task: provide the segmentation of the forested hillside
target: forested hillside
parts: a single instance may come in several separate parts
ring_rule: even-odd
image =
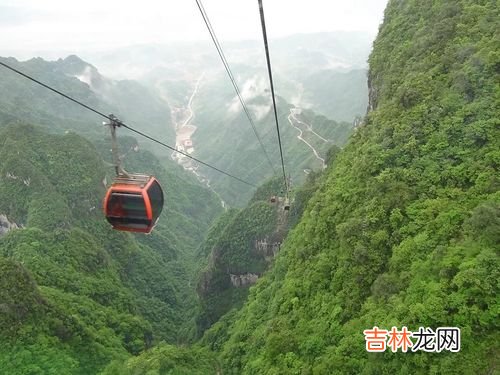
[[[241,210],[233,209],[225,212],[211,229],[200,250],[200,259],[209,259],[205,267],[199,272],[198,293],[200,301],[200,312],[197,318],[197,326],[199,334],[203,334],[205,330],[218,321],[224,314],[233,309],[238,308],[246,301],[249,289],[268,269],[280,251],[281,245],[289,230],[297,224],[303,212],[305,205],[322,180],[323,175],[319,172],[309,174],[306,183],[295,190],[291,196],[292,205],[290,210],[284,210],[283,182],[282,178],[274,178],[267,181],[257,189],[247,207]],[[333,148],[327,161],[333,162],[337,148]],[[269,200],[274,197],[274,201]]]
[[[232,324],[224,323],[211,347],[220,350],[225,374],[296,374],[303,373],[326,374],[403,374],[490,374],[498,370],[498,302],[500,215],[498,170],[500,142],[498,129],[499,101],[498,7],[495,1],[408,1],[390,1],[370,59],[370,113],[328,172],[327,180],[313,196],[301,221],[288,237],[273,268],[250,293],[249,302],[231,318]],[[461,331],[461,350],[457,353],[446,351],[439,353],[367,353],[363,331],[376,326],[386,329],[405,326],[412,332],[421,327],[459,327]]]
[[[200,157],[240,176],[257,185],[270,178],[278,171],[280,157],[271,102],[259,92],[258,82],[254,88],[256,96],[246,101],[263,144],[273,164],[273,170],[259,144],[243,111],[234,99],[234,93],[223,88],[221,84],[210,84],[201,85],[199,97],[194,100],[195,114],[194,124],[200,125],[193,137],[197,152]],[[311,110],[302,110],[285,101],[281,96],[277,100],[280,131],[283,143],[285,164],[295,187],[305,183],[308,170],[322,170],[323,164],[304,140],[314,147],[319,157],[324,159],[331,146],[342,146],[353,131],[353,123],[337,122],[320,115]],[[238,183],[207,168],[201,167],[201,171],[211,178],[213,187],[224,196],[228,203],[237,207],[242,207],[252,197],[253,191],[246,186]],[[292,111],[296,112],[295,119],[291,117]]]
[[[198,320],[198,325],[201,332],[217,321],[221,316],[233,307],[240,306],[245,299],[248,289],[265,270],[268,262],[267,257],[272,257],[272,251],[269,256],[266,251],[262,251],[255,245],[258,240],[262,241],[272,236],[277,224],[278,208],[265,201],[259,201],[238,212],[229,211],[219,220],[223,221],[216,226],[216,238],[210,250],[209,264],[202,274],[198,286],[198,291],[202,305],[201,315]],[[279,240],[273,238],[273,243]]]
[[[148,88],[136,82],[127,80],[115,81],[102,76],[95,67],[76,56],[72,55],[56,61],[46,61],[40,58],[35,58],[22,62],[12,58],[0,57],[1,61],[106,114],[113,113],[126,123],[132,123],[140,130],[154,133],[161,132],[164,140],[172,141],[175,137],[170,121],[170,108]],[[0,99],[0,119],[4,122],[16,120],[42,125],[52,131],[71,130],[90,137],[102,137],[103,132],[98,126],[103,121],[93,113],[26,79],[2,67],[0,74],[3,95]]]
[[[273,266],[250,290],[249,299],[241,310],[233,310],[207,331],[199,345],[213,350],[213,373],[238,374],[492,374],[498,371],[499,334],[498,320],[500,209],[498,172],[500,143],[498,130],[499,100],[498,7],[494,1],[430,1],[394,0],[389,3],[369,62],[370,111],[345,148],[328,167],[319,188],[312,196],[300,221],[287,237]],[[458,327],[461,331],[460,351],[391,353],[367,353],[363,331],[375,326],[389,330],[394,327],[415,332],[420,328]],[[165,374],[177,368],[182,373],[182,361],[173,360],[173,348],[163,348],[139,357],[106,373],[152,373]],[[195,362],[197,348],[188,357]]]
[[[139,147],[124,159],[129,170],[156,174],[166,192],[166,206],[155,232],[149,236],[129,235],[112,230],[102,214],[102,199],[112,171],[102,159],[109,159],[109,144],[95,140],[95,145],[71,132],[61,135],[49,135],[39,127],[18,123],[0,125],[0,261],[2,290],[0,297],[0,366],[2,373],[15,374],[35,373],[74,374],[95,374],[112,360],[125,359],[161,341],[173,343],[187,342],[195,336],[194,323],[196,307],[195,288],[191,285],[196,267],[195,251],[215,217],[222,211],[219,201],[207,190],[203,188],[172,163],[168,172],[150,152],[141,150],[141,144],[132,138],[120,138],[122,149],[129,150],[134,145]]]

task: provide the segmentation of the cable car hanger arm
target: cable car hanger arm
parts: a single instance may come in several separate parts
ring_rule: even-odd
[[[112,143],[112,149],[113,161],[115,169],[116,175],[119,176],[129,177],[129,175],[123,168],[121,164],[121,159],[119,155],[118,148],[118,144],[116,134],[116,128],[123,125],[117,117],[112,114],[111,113],[108,117],[110,121],[109,123],[104,123],[104,125],[110,127]]]

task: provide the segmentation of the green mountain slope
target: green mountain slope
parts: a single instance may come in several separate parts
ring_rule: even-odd
[[[304,192],[305,210],[299,222],[287,237],[273,266],[250,290],[248,302],[239,310],[232,310],[209,329],[199,344],[214,351],[214,373],[241,374],[493,374],[498,368],[499,337],[498,322],[500,203],[498,173],[500,141],[498,129],[499,101],[498,7],[494,1],[434,1],[394,0],[389,2],[370,62],[370,112],[345,149],[332,151],[328,169],[319,180],[319,188]],[[457,327],[462,331],[460,352],[417,353],[367,353],[363,331],[375,326],[385,329],[408,327],[411,332],[422,328]],[[177,372],[190,373],[182,366],[186,358],[184,348],[163,348],[107,370],[110,374],[126,373],[127,369],[134,368],[136,374]],[[193,361],[199,348],[194,347],[188,360]],[[217,248],[217,240],[212,238],[207,246]],[[218,226],[227,228],[230,217]]]
[[[191,243],[180,253],[167,246],[178,235],[159,225],[158,237],[142,238],[117,233],[87,217],[98,215],[87,206],[96,198],[92,192],[72,208],[73,181],[83,175],[91,177],[81,185],[93,187],[104,168],[98,157],[85,159],[84,172],[59,184],[53,158],[45,158],[44,144],[27,142],[11,134],[0,148],[0,192],[19,196],[13,203],[2,201],[2,210],[28,228],[11,231],[0,240],[0,341],[0,367],[11,373],[94,373],[104,368],[104,374],[492,374],[497,372],[500,336],[498,318],[500,223],[500,136],[498,131],[500,100],[498,37],[499,9],[495,1],[450,0],[390,0],[370,59],[369,80],[369,113],[343,150],[329,149],[324,175],[309,174],[310,184],[296,192],[290,231],[271,267],[249,291],[248,300],[240,310],[232,309],[210,328],[199,343],[191,348],[162,344],[131,359],[126,358],[148,347],[159,331],[172,344],[176,327],[193,318],[187,312],[193,303],[186,285],[192,274],[182,258],[195,251]],[[234,290],[216,287],[227,282],[228,273],[265,272],[263,259],[251,256],[251,243],[268,232],[274,222],[273,213],[265,199],[274,188],[267,185],[257,192],[244,211],[230,211],[213,227],[198,254],[215,254],[207,270],[221,284],[212,283],[205,300],[220,303]],[[414,333],[420,328],[458,327],[462,331],[460,352],[368,353],[363,331],[375,326],[385,329],[408,327]],[[237,131],[222,140],[224,146],[240,150],[240,163],[250,175],[249,147],[239,143],[244,132]],[[156,161],[143,152],[131,158],[131,165],[139,169],[156,168]],[[232,298],[213,317],[239,305],[248,296]],[[190,211],[179,204],[171,215],[183,217]],[[92,145],[76,141],[75,150],[84,150]],[[29,187],[37,186],[43,195],[27,193]],[[205,204],[194,195],[192,204]],[[122,139],[123,148],[133,140]],[[226,168],[234,161],[226,158]]]
[[[214,243],[210,243],[210,251],[209,264],[202,273],[198,287],[198,292],[201,302],[201,314],[198,320],[198,325],[201,332],[217,321],[221,316],[232,308],[241,305],[247,296],[248,289],[265,270],[273,252],[258,248],[255,242],[260,241],[268,241],[270,246],[278,241],[282,241],[284,233],[277,233],[278,215],[285,216],[282,207],[267,202],[268,199],[254,202],[244,209],[238,212],[229,211],[219,220],[223,223],[217,224],[217,239]]]
[[[290,199],[293,203],[290,210],[284,210],[284,204],[283,197],[280,193],[283,182],[280,178],[271,179],[258,188],[248,205],[242,210],[232,209],[226,212],[211,229],[203,245],[200,249],[200,255],[206,259],[208,254],[208,262],[201,272],[198,283],[198,293],[200,300],[200,312],[197,318],[198,331],[200,335],[208,328],[218,321],[224,314],[233,309],[238,308],[246,301],[249,289],[264,273],[271,266],[274,259],[279,253],[281,245],[289,230],[296,225],[303,212],[305,204],[318,186],[321,179],[315,174],[311,172],[305,185],[295,190]],[[271,196],[275,196],[275,202],[270,201]]]
[[[154,134],[162,133],[163,139],[172,143],[175,137],[170,121],[170,109],[153,91],[134,81],[115,81],[102,76],[95,67],[76,56],[72,55],[56,61],[46,61],[40,58],[35,58],[22,62],[15,59],[0,57],[1,61],[66,94],[106,114],[113,113],[123,121],[143,131]],[[70,130],[95,138],[101,138],[103,133],[99,126],[103,119],[95,114],[28,80],[3,67],[0,67],[0,86],[3,94],[0,100],[0,119],[4,124],[16,120],[42,125],[52,131]]]
[[[112,230],[104,219],[101,202],[105,192],[103,181],[108,171],[95,146],[73,133],[62,135],[49,135],[37,127],[17,123],[0,129],[0,212],[4,220],[17,227],[0,236],[0,281],[2,285],[0,329],[0,368],[8,374],[35,373],[82,374],[96,373],[112,360],[125,359],[161,340],[173,343],[189,341],[194,333],[195,289],[189,285],[195,268],[194,252],[210,224],[222,209],[218,201],[208,191],[189,179],[182,180],[175,173],[166,171],[151,153],[141,150],[126,158],[131,169],[156,174],[165,189],[166,206],[155,232],[149,236],[125,234]],[[121,145],[137,141],[125,138]]]
[[[234,98],[234,94],[224,81],[218,80],[216,84],[209,83],[201,86],[199,95],[195,98],[193,103],[195,116],[193,123],[199,127],[193,136],[196,152],[199,157],[256,185],[269,178],[273,177],[274,173],[239,103]],[[304,170],[322,170],[322,164],[308,145],[298,138],[302,131],[303,139],[314,147],[320,157],[325,158],[326,153],[333,145],[342,146],[352,132],[353,127],[351,123],[333,121],[310,110],[298,110],[297,119],[305,123],[300,124],[289,116],[294,107],[279,96],[277,101],[280,131],[284,152],[285,167],[290,175],[294,186],[298,186],[305,182],[307,175]],[[253,117],[257,131],[277,173],[280,173],[280,156],[274,116],[269,100],[263,96],[257,95],[246,103]],[[253,189],[201,166],[200,170],[212,180],[211,184],[231,206],[242,207],[252,197]],[[308,124],[315,133],[311,132],[307,126]],[[300,129],[292,127],[291,122]],[[230,108],[229,103],[233,103]]]
[[[301,221],[288,237],[272,271],[251,290],[248,304],[231,318],[232,324],[221,323],[217,336],[225,373],[238,374],[344,373],[349,374],[439,373],[444,374],[493,373],[498,365],[498,305],[500,205],[498,170],[500,142],[498,130],[499,102],[498,7],[493,1],[420,1],[390,1],[370,62],[370,82],[371,112],[328,172],[327,180],[311,199]],[[375,326],[387,329],[405,326],[414,331],[421,327],[459,327],[461,331],[461,352],[419,353],[411,354],[367,353],[363,331]]]

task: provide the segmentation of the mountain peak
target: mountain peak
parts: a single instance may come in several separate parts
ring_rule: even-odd
[[[64,74],[74,76],[82,82],[87,84],[92,89],[96,89],[100,87],[103,83],[104,79],[95,66],[85,61],[78,56],[73,54],[74,55],[69,55],[64,59],[59,59],[57,62],[59,67]]]

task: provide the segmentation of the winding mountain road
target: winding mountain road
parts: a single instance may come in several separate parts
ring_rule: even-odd
[[[196,82],[195,87],[192,94],[189,99],[187,107],[187,109],[189,112],[189,114],[187,118],[182,124],[179,129],[182,129],[182,127],[187,126],[194,116],[194,113],[192,109],[192,103],[194,98],[198,92],[199,87],[200,83],[203,78],[205,74],[204,71],[200,76]],[[177,123],[176,125],[176,131],[177,129]]]
[[[296,114],[301,110],[296,107],[290,109],[290,113],[287,119],[291,126],[296,129],[300,134],[296,137],[308,146],[312,151],[315,156],[321,163],[324,170],[326,167],[325,159],[321,157],[315,148],[308,142],[302,137],[304,131],[297,126],[293,122],[304,125],[306,127],[306,131],[310,132],[315,135],[323,141],[326,142],[330,142],[320,135],[315,132],[312,128],[312,126],[296,118]]]

